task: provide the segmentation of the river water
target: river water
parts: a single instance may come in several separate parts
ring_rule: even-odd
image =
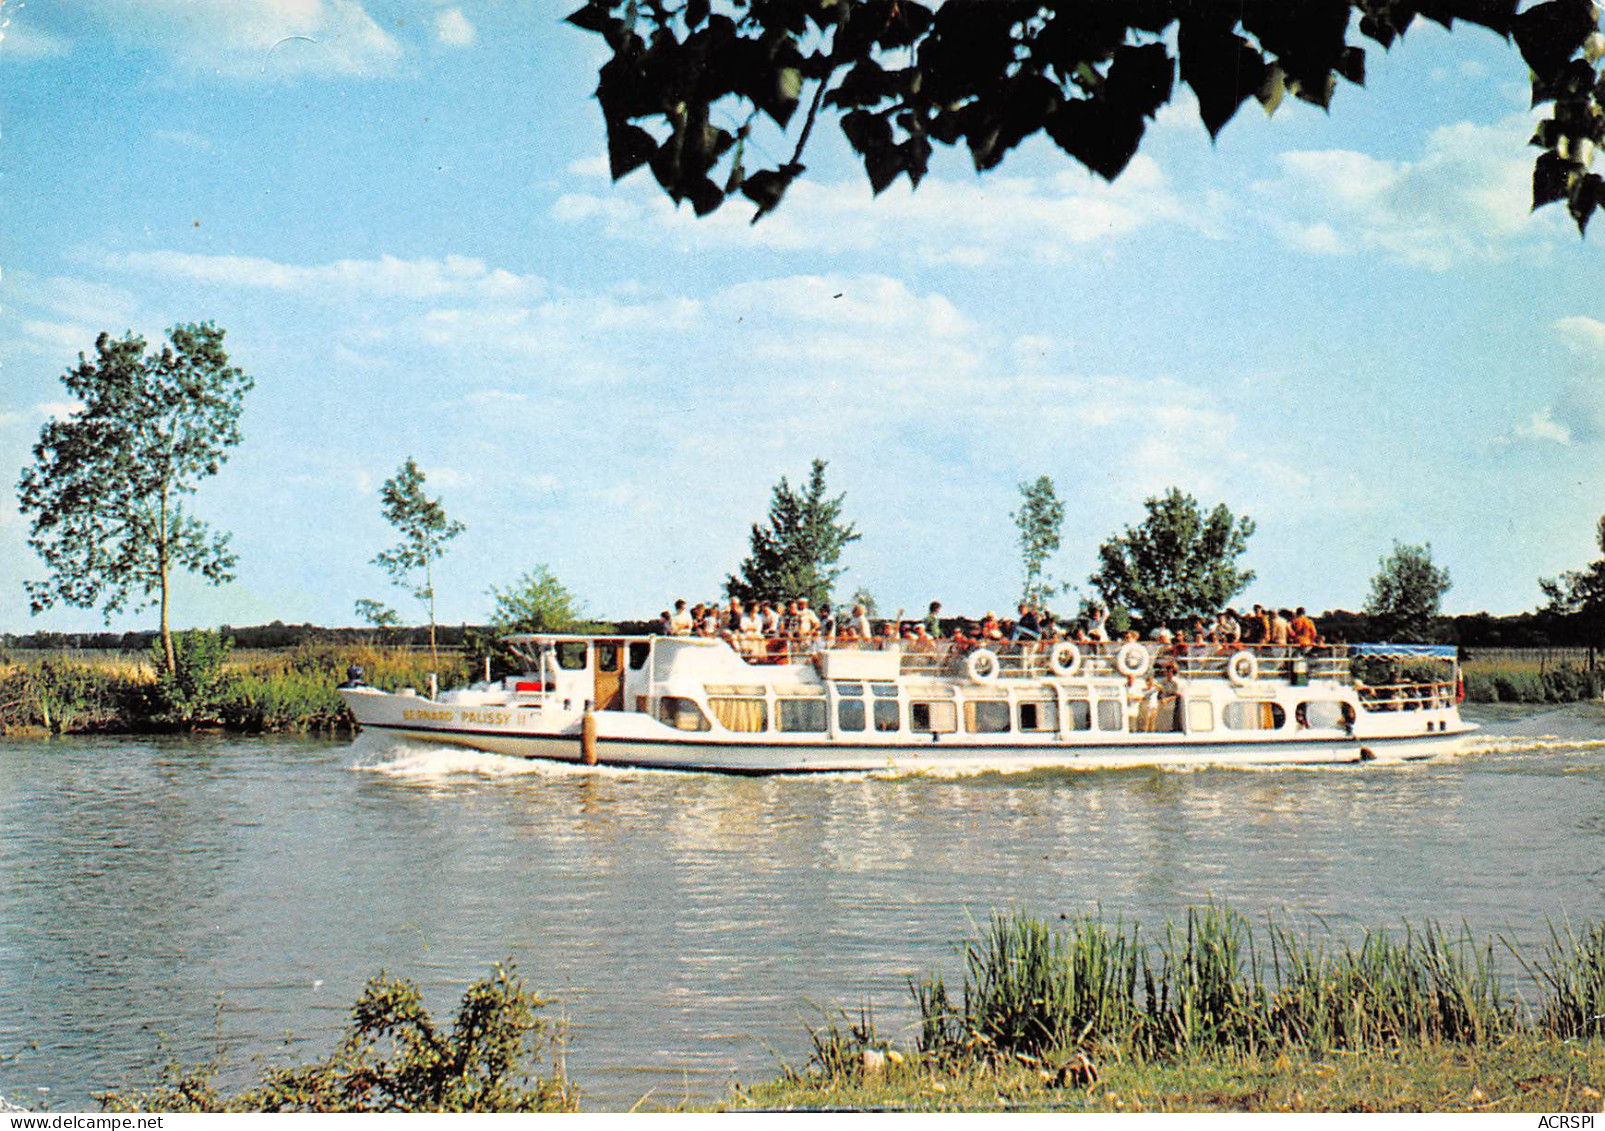
[[[1112,771],[956,778],[729,778],[708,775],[549,769],[474,753],[397,745],[372,735],[350,742],[229,738],[0,740],[0,1096],[58,1110],[93,1108],[95,1091],[149,1081],[161,1064],[224,1058],[223,1084],[252,1083],[265,1065],[309,1062],[330,1051],[365,980],[382,968],[419,982],[436,1014],[450,1016],[465,985],[508,957],[567,1023],[567,1066],[593,1109],[719,1098],[734,1079],[757,1080],[805,1057],[806,1027],[830,1008],[872,1003],[882,1027],[907,1037],[909,976],[956,967],[952,945],[995,909],[1023,907],[1048,917],[1098,908],[1152,926],[1211,896],[1248,914],[1319,915],[1336,935],[1428,916],[1537,947],[1551,919],[1605,916],[1605,706],[1468,711],[1485,726],[1469,753],[1441,763],[1294,770]]]

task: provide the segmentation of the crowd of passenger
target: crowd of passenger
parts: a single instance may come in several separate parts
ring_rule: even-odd
[[[1000,617],[990,611],[978,619],[944,617],[941,601],[932,601],[923,619],[905,618],[902,614],[876,622],[860,602],[839,614],[828,602],[815,609],[808,598],[744,601],[733,596],[725,604],[676,601],[673,610],[660,613],[658,632],[666,636],[700,636],[726,639],[748,659],[812,651],[822,647],[899,645],[907,653],[961,655],[981,647],[1003,652],[1066,641],[1082,645],[1116,644],[1144,639],[1136,628],[1113,634],[1108,609],[1094,603],[1085,617],[1061,620],[1048,607],[1021,602],[1014,617]],[[1225,609],[1216,614],[1151,625],[1147,637],[1157,654],[1182,658],[1251,646],[1309,648],[1325,644],[1306,608],[1269,608],[1256,604],[1249,610]]]

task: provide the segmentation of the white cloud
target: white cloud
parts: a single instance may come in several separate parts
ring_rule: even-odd
[[[0,61],[26,61],[68,54],[72,47],[66,39],[35,28],[26,20],[19,20],[14,16],[8,16],[0,7]]]
[[[1316,254],[1341,254],[1352,251],[1377,252],[1401,262],[1441,272],[1463,261],[1499,261],[1530,248],[1558,229],[1554,215],[1529,213],[1533,150],[1525,145],[1531,131],[1530,117],[1516,116],[1491,126],[1464,122],[1433,130],[1420,160],[1386,160],[1351,151],[1291,151],[1280,154],[1281,177],[1255,185],[1256,192],[1271,201],[1267,222],[1294,248]]]
[[[86,0],[86,7],[112,37],[130,46],[168,50],[182,65],[239,76],[336,75],[387,74],[401,54],[400,45],[380,27],[357,0],[230,0],[226,3],[197,3],[192,0]]]
[[[441,259],[402,259],[388,255],[374,260],[343,260],[312,266],[286,264],[259,257],[202,255],[170,251],[157,251],[108,256],[107,267],[184,278],[217,285],[278,290],[312,295],[331,292],[362,293],[417,299],[464,296],[482,299],[516,299],[537,296],[546,290],[545,281],[536,276],[521,276],[500,268],[490,269],[482,259],[451,255]]]
[[[1553,406],[1549,406],[1535,413],[1526,421],[1517,425],[1513,430],[1510,438],[1512,442],[1528,441],[1535,442],[1549,442],[1568,447],[1573,441],[1572,432],[1567,425],[1555,419]]]
[[[61,419],[73,416],[82,411],[85,407],[84,401],[70,400],[41,402],[35,405],[33,410],[36,416],[42,419],[54,418]]]
[[[435,31],[437,40],[443,44],[455,47],[469,47],[475,42],[477,34],[474,26],[459,8],[454,7],[437,12],[435,19]]]
[[[791,187],[781,208],[752,225],[753,208],[744,198],[732,197],[713,215],[697,219],[688,208],[676,209],[647,176],[634,175],[604,192],[574,192],[559,198],[551,212],[559,221],[590,224],[612,238],[678,241],[690,245],[727,245],[836,253],[898,249],[918,260],[976,266],[1024,257],[1052,263],[1086,253],[1086,249],[1162,222],[1201,226],[1199,209],[1188,209],[1171,191],[1157,163],[1140,153],[1113,185],[1077,168],[1039,179],[994,174],[963,182],[928,176],[916,192],[901,179],[876,199],[862,178],[817,183],[805,177]],[[582,175],[596,166],[589,160],[570,169]]]
[[[1605,322],[1585,316],[1570,316],[1557,321],[1552,325],[1561,338],[1572,350],[1589,358],[1605,361]]]

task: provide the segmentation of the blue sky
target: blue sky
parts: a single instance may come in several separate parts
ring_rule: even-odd
[[[46,415],[72,410],[58,378],[102,329],[157,338],[174,322],[209,319],[226,328],[232,360],[256,378],[234,458],[194,498],[195,513],[234,533],[240,577],[221,589],[181,583],[176,623],[353,622],[353,600],[370,596],[422,615],[370,562],[389,542],[377,488],[410,454],[465,531],[437,573],[441,621],[483,620],[491,588],[545,562],[600,616],[650,616],[676,597],[711,598],[740,559],[778,477],[799,481],[818,455],[864,537],[848,549],[843,593],[864,584],[887,610],[940,598],[954,612],[1005,606],[1018,591],[1017,484],[1047,473],[1067,503],[1064,545],[1049,571],[1084,588],[1099,541],[1142,518],[1142,500],[1173,485],[1256,518],[1249,601],[1357,608],[1392,541],[1427,542],[1455,579],[1446,610],[1520,612],[1540,601],[1536,580],[1594,557],[1593,524],[1605,506],[1605,231],[1583,242],[1558,208],[1528,215],[1531,115],[1520,55],[1484,31],[1419,25],[1388,54],[1368,46],[1368,86],[1340,88],[1331,114],[1289,102],[1271,119],[1250,102],[1212,146],[1184,87],[1119,181],[1104,185],[1040,141],[981,177],[962,153],[940,153],[923,187],[872,196],[832,127],[816,134],[806,179],[758,226],[737,202],[703,221],[674,209],[642,172],[610,185],[593,91],[601,45],[560,21],[573,2],[357,0],[32,0],[0,7],[0,271],[0,630],[99,628],[99,613],[60,608],[30,619],[21,581],[41,576],[13,490]],[[116,627],[151,626],[150,613],[114,618]]]

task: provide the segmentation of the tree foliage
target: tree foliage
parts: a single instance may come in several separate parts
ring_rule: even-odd
[[[1043,475],[1031,483],[1020,483],[1019,488],[1022,498],[1020,508],[1011,515],[1018,529],[1023,572],[1021,601],[1038,607],[1061,589],[1045,575],[1046,560],[1060,548],[1064,509],[1051,477]]]
[[[558,632],[573,629],[581,624],[585,615],[581,602],[543,563],[522,574],[512,586],[505,590],[492,587],[490,594],[495,601],[489,624],[497,634],[544,632]]]
[[[1023,141],[1041,132],[1098,176],[1115,179],[1137,151],[1149,121],[1174,95],[1177,78],[1192,89],[1205,127],[1214,137],[1250,97],[1272,113],[1287,95],[1328,109],[1339,79],[1364,84],[1367,40],[1388,49],[1421,17],[1449,27],[1463,20],[1514,40],[1529,70],[1533,104],[1553,107],[1535,135],[1534,208],[1564,199],[1580,231],[1605,200],[1605,183],[1589,170],[1593,149],[1605,139],[1605,81],[1597,68],[1605,46],[1592,0],[1546,0],[1518,12],[1519,0],[979,0],[922,3],[906,0],[587,0],[568,21],[605,39],[611,55],[600,68],[597,92],[615,181],[645,164],[666,194],[704,216],[737,192],[758,206],[755,220],[778,205],[787,187],[805,171],[803,156],[818,118],[833,113],[877,194],[902,174],[917,188],[936,144],[966,147],[978,172],[991,169]]]
[[[1390,640],[1401,642],[1423,642],[1430,638],[1433,618],[1438,615],[1443,595],[1452,587],[1449,571],[1434,564],[1429,544],[1407,545],[1395,541],[1392,552],[1379,560],[1379,571],[1371,580],[1371,592],[1363,611],[1377,619],[1379,630]]]
[[[30,543],[51,572],[46,580],[25,583],[35,614],[58,602],[85,608],[100,607],[107,618],[132,604],[137,610],[159,602],[164,670],[173,672],[177,664],[170,627],[170,579],[174,567],[196,573],[215,585],[233,579],[236,562],[227,534],[216,534],[186,510],[182,498],[195,492],[201,480],[216,474],[240,440],[239,417],[253,379],[229,364],[220,327],[204,323],[175,325],[162,349],[146,354],[146,340],[131,333],[118,340],[100,333],[93,360],[80,353],[78,365],[62,376],[64,386],[83,408],[45,424],[33,449],[34,463],[18,481],[21,510],[32,515]]]
[[[1545,611],[1578,618],[1591,646],[1605,641],[1605,556],[1579,570],[1566,571],[1554,578],[1540,579],[1540,587],[1548,599]],[[1598,546],[1605,555],[1605,517],[1601,516],[1596,529]]]
[[[1163,497],[1145,499],[1147,516],[1141,524],[1105,541],[1098,549],[1099,567],[1089,580],[1111,609],[1125,609],[1152,623],[1219,612],[1254,579],[1255,574],[1236,565],[1256,527],[1249,516],[1235,517],[1223,503],[1206,514],[1193,496],[1172,487]]]
[[[429,618],[431,651],[436,648],[435,591],[433,583],[433,563],[443,556],[447,544],[465,529],[462,523],[448,519],[439,499],[428,499],[423,490],[426,476],[409,456],[396,474],[385,482],[381,491],[382,510],[386,520],[400,534],[400,541],[394,546],[377,554],[373,560],[390,576],[394,584],[410,592],[426,606]]]
[[[813,459],[807,487],[801,492],[793,491],[784,475],[773,489],[768,526],[752,525],[750,538],[751,554],[741,563],[739,575],[728,576],[725,586],[728,595],[746,600],[784,600],[805,596],[817,606],[829,601],[832,585],[845,570],[836,566],[845,547],[861,537],[852,524],[840,522],[845,495],[826,496],[825,460]]]

